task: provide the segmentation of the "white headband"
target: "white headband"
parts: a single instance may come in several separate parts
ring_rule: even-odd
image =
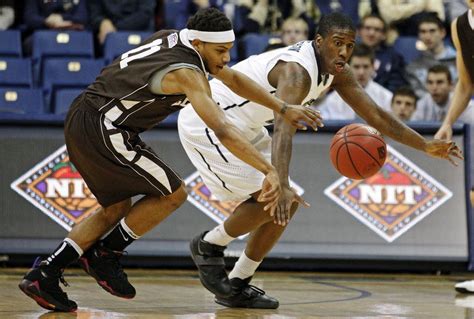
[[[188,29],[188,39],[191,40],[198,39],[204,42],[217,43],[225,43],[232,42],[235,40],[235,36],[233,30],[221,31],[200,31],[196,30]]]

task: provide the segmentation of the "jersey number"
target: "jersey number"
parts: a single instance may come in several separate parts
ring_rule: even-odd
[[[128,63],[134,60],[142,58],[150,55],[160,50],[160,46],[162,43],[162,39],[157,39],[152,42],[133,49],[121,55],[120,68],[122,69],[128,66]]]

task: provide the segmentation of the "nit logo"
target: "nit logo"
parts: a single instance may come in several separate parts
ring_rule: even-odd
[[[11,188],[68,231],[77,223],[98,209],[100,206],[69,159],[65,145],[39,163],[12,183]]]
[[[388,156],[384,165],[377,174],[364,180],[354,180],[342,177],[325,189],[324,193],[340,206],[387,241],[392,242],[452,197],[452,193],[424,171],[394,149],[388,145]]]
[[[220,224],[224,222],[233,212],[237,206],[242,202],[240,201],[225,201],[225,202],[212,199],[212,195],[209,189],[205,185],[199,173],[196,171],[185,179],[186,188],[188,193],[188,201],[217,223]],[[302,195],[304,193],[304,189],[292,181],[290,180],[291,187],[295,189],[298,195]]]

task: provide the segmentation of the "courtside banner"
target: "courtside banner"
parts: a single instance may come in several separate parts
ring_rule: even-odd
[[[196,171],[185,179],[186,188],[189,195],[187,199],[189,202],[214,221],[219,224],[223,223],[232,213],[241,202],[242,201],[219,201],[212,198],[212,194],[208,188],[207,188],[198,172]],[[290,186],[295,189],[297,194],[301,196],[305,190],[294,182],[290,180]]]
[[[74,166],[70,161],[67,152],[65,144],[49,156],[40,162],[10,184],[12,189],[68,231],[77,223],[91,214],[100,207],[97,201]]]
[[[392,147],[387,144],[388,156],[385,163],[378,173],[371,177],[363,180],[355,180],[344,177],[340,178],[331,185],[325,189],[325,194],[350,214],[387,241],[392,242],[418,223],[452,197],[452,192],[415,164]]]

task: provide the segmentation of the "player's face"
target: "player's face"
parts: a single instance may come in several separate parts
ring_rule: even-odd
[[[370,47],[375,47],[379,46],[381,42],[385,40],[384,22],[379,19],[374,17],[367,17],[363,22],[359,30],[359,35],[361,39],[362,43],[363,43]]]
[[[324,39],[319,33],[316,37],[316,42],[318,46],[323,63],[325,72],[332,74],[336,74],[342,72],[353,51],[355,43],[355,32],[347,29],[336,29],[328,34]]]
[[[395,95],[392,102],[391,109],[392,107],[392,112],[399,118],[404,121],[409,121],[416,108],[416,101],[413,97],[409,96],[399,95]]]
[[[225,43],[209,43],[201,42],[202,46],[200,53],[207,70],[212,74],[216,74],[220,72],[230,61],[230,50],[233,46],[233,42]]]
[[[441,72],[437,73],[429,72],[427,78],[426,87],[433,99],[437,104],[445,104],[447,101],[452,87],[450,81],[449,83],[448,77],[445,73]]]
[[[366,86],[371,78],[374,72],[374,67],[370,57],[355,56],[351,58],[350,64],[351,68],[354,74],[356,79],[362,87]]]
[[[436,23],[421,23],[418,29],[418,34],[420,39],[425,45],[428,50],[434,50],[440,45],[441,45],[444,38],[446,34],[444,30],[439,27]]]

